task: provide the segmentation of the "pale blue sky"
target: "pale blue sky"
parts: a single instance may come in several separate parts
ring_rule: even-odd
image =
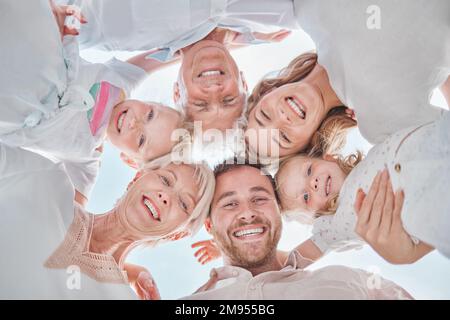
[[[314,269],[328,265],[338,264],[365,269],[371,272],[376,272],[402,286],[418,299],[450,299],[450,261],[435,251],[413,265],[403,266],[390,265],[378,256],[370,247],[366,246],[363,250],[330,254],[309,268]],[[151,272],[157,283],[163,299],[174,299],[189,295],[208,280],[210,269],[221,265],[221,259],[202,267],[193,256],[194,250],[189,247],[192,242],[211,238],[203,228],[194,238],[184,239],[155,248],[136,249],[129,257],[130,262],[142,265]],[[263,76],[269,72],[284,67],[295,57],[302,52],[313,49],[314,45],[309,37],[301,31],[296,31],[282,43],[253,46],[237,50],[232,53],[245,76],[250,88]],[[102,213],[112,208],[116,201],[123,193],[128,183],[133,176],[133,171],[125,166],[119,158],[117,150],[110,145],[106,144],[100,173],[87,208],[96,213]],[[173,107],[172,98],[172,87],[177,75],[178,66],[173,66],[149,77],[131,96],[137,99],[158,101]],[[284,222],[283,233],[279,248],[283,250],[289,250],[310,236],[310,228],[295,222]],[[85,59],[94,62],[102,62],[115,55],[120,59],[125,59],[132,54],[105,53],[93,50],[87,50],[81,53]],[[345,152],[350,152],[356,149],[368,150],[370,146],[355,129],[349,137]],[[445,101],[441,95],[435,94],[432,100],[433,104],[445,106]]]

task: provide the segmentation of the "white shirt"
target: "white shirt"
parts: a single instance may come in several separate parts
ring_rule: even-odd
[[[48,268],[43,265],[52,254],[64,240],[66,233],[74,218],[75,207],[73,201],[74,189],[64,169],[64,165],[54,163],[38,154],[18,148],[10,148],[0,143],[0,242],[2,258],[0,260],[0,299],[136,299],[135,295],[128,284],[100,283],[83,273],[75,273],[74,270],[63,268]]]
[[[432,91],[446,80],[450,73],[450,0],[357,0],[334,0],[330,1],[294,0],[295,10],[300,25],[309,34],[316,45],[319,63],[326,69],[333,89],[344,104],[355,110],[359,128],[363,136],[373,144],[379,143],[398,130],[434,120],[439,116],[439,110],[428,103]],[[374,13],[379,9],[380,29],[371,29]]]
[[[373,147],[365,159],[356,166],[345,180],[340,192],[338,209],[335,214],[319,217],[314,223],[312,240],[324,254],[332,250],[342,251],[363,246],[363,242],[354,231],[356,223],[356,215],[353,207],[358,188],[362,188],[366,195],[377,172],[383,170],[386,163],[390,175],[394,191],[404,189],[405,198],[401,214],[403,226],[412,237],[414,241],[421,240],[431,245],[450,259],[450,199],[448,195],[448,189],[450,178],[450,112],[442,110],[445,115],[441,119],[417,128],[404,129],[390,137],[384,142]]]
[[[19,2],[9,3],[0,23],[0,39],[2,46],[0,57],[0,67],[2,71],[0,77],[0,141],[8,145],[27,148],[69,163],[66,169],[77,190],[88,197],[98,171],[99,154],[95,149],[104,141],[106,128],[105,124],[93,135],[89,116],[96,107],[96,102],[90,93],[95,84],[105,80],[116,87],[124,90],[127,95],[146,75],[145,71],[133,65],[114,59],[104,64],[95,64],[86,62],[79,57],[78,45],[74,37],[65,37],[63,46],[54,18],[47,1],[34,1],[30,4]],[[26,24],[20,19],[29,12],[33,12]],[[110,100],[109,109],[104,112],[110,112],[115,103]],[[22,43],[27,43],[26,50]]]
[[[390,281],[382,278],[377,278],[379,286],[371,286],[374,277],[380,277],[359,269],[355,269],[342,266],[329,266],[313,271],[306,271],[300,268],[297,262],[300,257],[294,250],[290,255],[285,267],[279,271],[264,272],[254,277],[248,270],[238,267],[226,266],[212,270],[218,275],[218,281],[209,288],[201,289],[192,295],[181,299],[186,300],[278,300],[345,299],[411,299],[412,297],[402,288]]]
[[[291,0],[154,0],[133,0],[129,1],[115,0],[103,0],[99,1],[84,1],[80,5],[89,23],[81,26],[80,37],[80,44],[82,49],[92,47],[105,50],[148,50],[161,47],[163,51],[154,56],[160,60],[166,60],[179,49],[196,42],[202,39],[217,27],[226,28],[243,33],[241,40],[246,43],[256,43],[251,32],[271,32],[276,31],[280,28],[293,28],[297,26],[293,10],[293,4]]]

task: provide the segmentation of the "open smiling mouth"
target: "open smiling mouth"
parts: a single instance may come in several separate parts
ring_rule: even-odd
[[[158,208],[148,197],[144,196],[143,195],[142,201],[143,205],[144,205],[148,212],[150,217],[154,220],[161,222],[160,213],[159,209]]]
[[[209,70],[203,71],[197,75],[198,78],[207,77],[211,77],[220,76],[226,74],[221,70],[216,69],[214,70]]]
[[[249,239],[253,239],[258,238],[263,234],[265,233],[266,229],[266,227],[251,227],[249,228],[242,229],[233,232],[233,236],[236,238],[244,240]]]
[[[296,98],[292,97],[286,97],[285,100],[291,110],[302,119],[305,119],[306,115],[306,109]]]
[[[331,189],[331,184],[332,180],[331,176],[328,176],[325,187],[325,192],[327,197],[330,193]]]
[[[116,126],[119,133],[120,133],[124,122],[125,116],[128,110],[124,110],[119,116],[117,120]]]

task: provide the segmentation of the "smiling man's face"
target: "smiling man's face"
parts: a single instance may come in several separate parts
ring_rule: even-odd
[[[175,83],[174,92],[174,99],[177,104],[180,103],[184,109],[189,121],[202,121],[203,130],[214,128],[221,130],[230,129],[243,112],[246,101],[247,86],[237,65],[225,46],[220,42],[209,40],[204,40],[199,42],[183,53],[183,59],[181,64],[179,81]]]
[[[211,214],[206,223],[208,229],[209,229],[227,261],[232,265],[247,268],[261,267],[276,255],[276,250],[281,234],[281,217],[274,190],[269,178],[263,175],[259,169],[249,166],[242,165],[221,174],[216,178],[216,188],[211,208]]]

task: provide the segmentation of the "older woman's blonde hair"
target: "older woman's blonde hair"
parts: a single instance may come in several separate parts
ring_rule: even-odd
[[[317,64],[317,54],[313,52],[308,52],[300,55],[290,62],[288,66],[280,71],[276,76],[262,79],[255,87],[248,99],[247,114],[247,118],[251,111],[266,94],[275,89],[287,84],[301,81],[311,73]],[[302,152],[309,152],[319,148],[323,148],[322,144],[332,141],[335,148],[332,153],[337,153],[346,141],[346,136],[348,129],[356,126],[356,121],[349,116],[346,112],[348,108],[345,106],[337,106],[330,110],[323,120],[318,129],[313,135],[309,144]],[[262,159],[262,162],[272,162],[278,159]],[[249,149],[249,153],[253,152]],[[279,160],[281,162],[284,158]]]

